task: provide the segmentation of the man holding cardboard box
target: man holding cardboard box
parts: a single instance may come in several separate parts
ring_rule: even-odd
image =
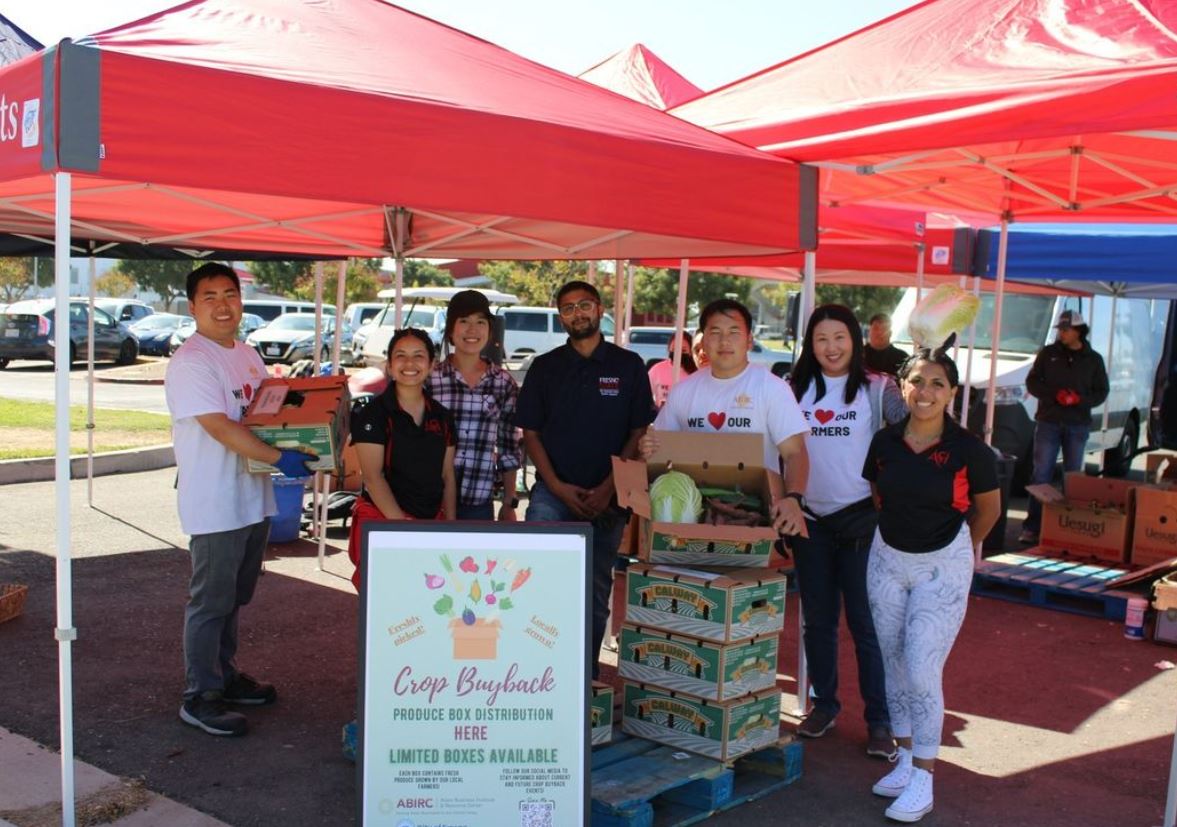
[[[538,478],[530,493],[526,517],[528,521],[590,521],[593,528],[592,571],[593,583],[591,660],[594,680],[598,675],[598,657],[609,613],[609,598],[613,581],[613,568],[625,523],[625,515],[616,505],[611,458],[616,455],[626,459],[635,457],[637,442],[653,417],[653,397],[642,357],[604,340],[600,332],[601,302],[597,288],[583,281],[571,281],[557,291],[556,306],[569,339],[566,344],[536,358],[528,371],[517,402],[515,424],[522,429],[525,449],[535,466]]]
[[[1027,391],[1038,399],[1033,446],[1033,465],[1031,484],[1050,483],[1061,448],[1065,472],[1082,470],[1085,448],[1091,428],[1091,410],[1105,401],[1110,389],[1103,359],[1087,342],[1089,328],[1077,310],[1063,310],[1056,323],[1057,339],[1039,352],[1026,380]],[[1032,497],[1018,542],[1035,545],[1039,539],[1042,511],[1041,504]]]
[[[242,735],[248,730],[245,716],[227,710],[224,704],[267,705],[276,701],[275,687],[255,680],[236,668],[238,609],[250,601],[256,584],[269,531],[269,518],[277,512],[269,475],[249,474],[245,462],[250,459],[272,464],[288,476],[309,476],[306,454],[267,446],[239,421],[265,376],[265,366],[256,351],[235,339],[242,312],[239,280],[232,268],[209,262],[187,276],[187,296],[197,331],[173,356],[166,372],[165,393],[172,418],[180,519],[183,531],[189,535],[192,572],[184,632],[186,684],[180,718],[212,735]]]

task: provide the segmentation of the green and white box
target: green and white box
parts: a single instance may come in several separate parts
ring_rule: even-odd
[[[779,638],[776,634],[746,639],[728,644],[715,643],[657,630],[627,625],[621,631],[618,654],[618,672],[625,679],[645,683],[715,701],[727,700],[775,686],[778,660]]]
[[[723,643],[764,635],[779,634],[784,628],[786,576],[773,570],[759,568],[725,569],[720,573],[661,565],[638,564],[628,567],[626,585],[626,621],[635,625],[656,628],[704,640]]]
[[[597,681],[593,681],[591,687],[590,719],[591,737],[591,744],[599,744],[608,743],[611,739],[613,723],[613,710],[615,695],[614,689],[611,685]]]
[[[624,732],[710,757],[723,762],[773,745],[779,738],[780,691],[773,688],[728,701],[714,702],[647,685],[625,682],[623,689],[623,708],[622,727]]]

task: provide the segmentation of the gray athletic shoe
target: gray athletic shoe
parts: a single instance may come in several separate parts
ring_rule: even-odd
[[[180,719],[190,725],[201,729],[210,735],[221,736],[243,736],[248,730],[247,720],[244,715],[226,710],[220,693],[207,691],[198,696],[185,700],[179,711]]]

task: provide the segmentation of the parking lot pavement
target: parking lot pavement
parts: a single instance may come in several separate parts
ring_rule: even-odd
[[[55,398],[55,371],[49,363],[17,360],[10,363],[0,374],[0,397],[52,402]],[[95,381],[95,405],[100,408],[131,409],[167,413],[163,385],[118,384],[109,382]],[[75,366],[70,375],[70,403],[76,405],[85,405],[87,400],[87,372],[84,366]],[[111,363],[95,364],[96,378],[109,371],[113,372],[121,369]]]

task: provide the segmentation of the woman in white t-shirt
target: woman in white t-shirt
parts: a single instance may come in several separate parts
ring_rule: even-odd
[[[804,621],[804,645],[814,692],[814,709],[798,726],[799,735],[816,739],[832,728],[841,707],[837,697],[839,619],[843,602],[857,655],[859,685],[868,731],[867,755],[889,758],[895,753],[886,699],[883,665],[867,595],[866,570],[877,517],[868,482],[861,477],[862,465],[876,430],[883,424],[900,420],[907,413],[897,387],[889,377],[866,371],[861,328],[851,309],[831,303],[816,308],[808,323],[801,352],[789,380],[809,428],[805,441],[811,464],[804,507],[809,538],[795,537],[792,542]]]

